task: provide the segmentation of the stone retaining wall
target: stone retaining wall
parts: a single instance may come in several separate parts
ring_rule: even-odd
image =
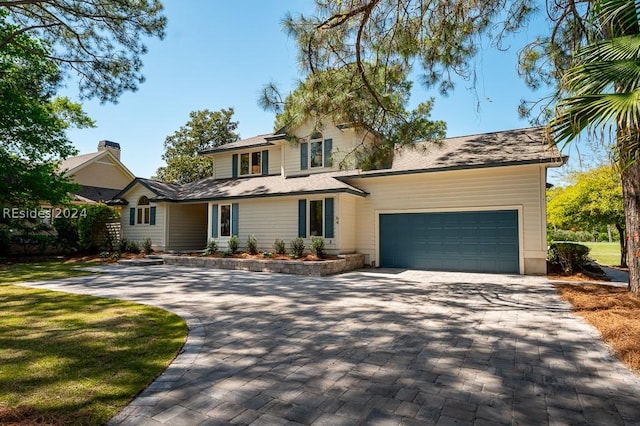
[[[364,264],[364,254],[349,254],[347,255],[339,255],[337,260],[309,261],[258,259],[219,258],[200,256],[201,257],[191,256],[163,255],[164,263],[168,265],[174,265],[211,268],[218,269],[243,270],[257,272],[268,272],[312,276],[324,276],[338,274],[362,268]]]

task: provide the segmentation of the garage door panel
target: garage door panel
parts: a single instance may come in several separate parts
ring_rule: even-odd
[[[498,211],[419,213],[381,214],[379,218],[380,232],[380,262],[382,267],[392,267],[439,270],[489,272],[519,273],[518,213],[515,209]]]

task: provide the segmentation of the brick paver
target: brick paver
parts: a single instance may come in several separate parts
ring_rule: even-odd
[[[623,367],[599,341],[597,332],[570,312],[570,307],[556,296],[551,283],[540,277],[443,273],[412,271],[362,271],[332,277],[314,278],[284,275],[157,266],[141,268],[111,268],[107,274],[28,285],[138,301],[168,308],[186,318],[191,332],[184,350],[166,372],[111,421],[110,425],[284,424],[329,425],[378,424],[382,425],[429,424],[439,425],[580,424],[606,425],[640,424],[640,379]]]

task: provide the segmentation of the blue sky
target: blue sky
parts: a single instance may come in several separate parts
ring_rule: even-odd
[[[168,23],[165,40],[148,40],[149,53],[143,57],[145,81],[136,92],[127,92],[120,97],[118,104],[101,104],[96,101],[83,101],[84,109],[98,123],[94,129],[71,129],[67,135],[81,154],[95,151],[99,141],[105,139],[121,143],[122,161],[136,176],[149,178],[162,165],[163,141],[187,122],[191,111],[233,107],[242,138],[272,131],[274,115],[261,109],[257,104],[258,94],[264,84],[275,80],[286,92],[294,86],[299,75],[295,44],[282,30],[281,20],[287,12],[311,12],[312,2],[297,0],[246,0],[239,2],[214,2],[207,0],[168,0],[164,2]],[[432,118],[447,121],[448,137],[524,127],[529,123],[518,117],[517,110],[520,99],[536,99],[545,94],[531,92],[517,75],[517,49],[524,40],[532,40],[538,33],[532,29],[521,33],[510,51],[500,52],[488,47],[474,60],[477,70],[476,96],[470,89],[472,83],[460,82],[451,96],[445,98],[418,85],[414,89],[412,104],[434,96],[435,104]],[[72,79],[61,94],[75,98],[77,93]]]

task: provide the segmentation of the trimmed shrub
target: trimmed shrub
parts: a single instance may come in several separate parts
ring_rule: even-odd
[[[79,240],[77,220],[76,218],[67,218],[60,216],[55,218],[53,224],[56,231],[57,232],[56,243],[59,249],[64,253],[69,253],[77,251],[79,247]]]
[[[282,255],[286,254],[286,245],[284,241],[280,239],[276,239],[273,246],[276,254]]]
[[[229,239],[228,246],[230,253],[233,254],[237,253],[237,252],[239,248],[239,239],[238,237],[234,235]]]
[[[107,224],[116,214],[112,208],[103,204],[97,204],[95,205],[84,205],[83,209],[86,214],[79,217],[77,222],[79,239],[79,246],[81,251],[91,253],[97,252],[104,243],[107,233]]]
[[[291,256],[295,258],[299,258],[303,256],[304,250],[304,241],[302,238],[298,237],[294,239],[293,239],[290,244],[291,252],[292,250]]]
[[[317,257],[321,258],[324,256],[324,252],[325,246],[324,239],[320,237],[312,237],[311,250]]]
[[[122,238],[118,243],[118,251],[122,253],[126,252],[128,247],[129,242],[126,238]]]
[[[140,247],[139,243],[135,241],[128,241],[126,247],[126,252],[134,254],[139,254],[141,250]]]
[[[152,246],[152,242],[151,238],[148,237],[144,239],[142,243],[142,250],[145,255],[147,255],[151,253],[153,251]]]
[[[248,239],[247,240],[247,250],[250,254],[254,255],[258,253],[257,242],[255,235],[249,235]]]
[[[588,255],[590,251],[589,247],[580,244],[563,242],[561,243],[553,243],[549,248],[548,257],[550,262],[559,266],[565,273],[570,274],[589,263]]]
[[[218,251],[218,244],[217,240],[216,240],[211,239],[208,243],[203,253],[205,255],[212,255],[217,253]]]

